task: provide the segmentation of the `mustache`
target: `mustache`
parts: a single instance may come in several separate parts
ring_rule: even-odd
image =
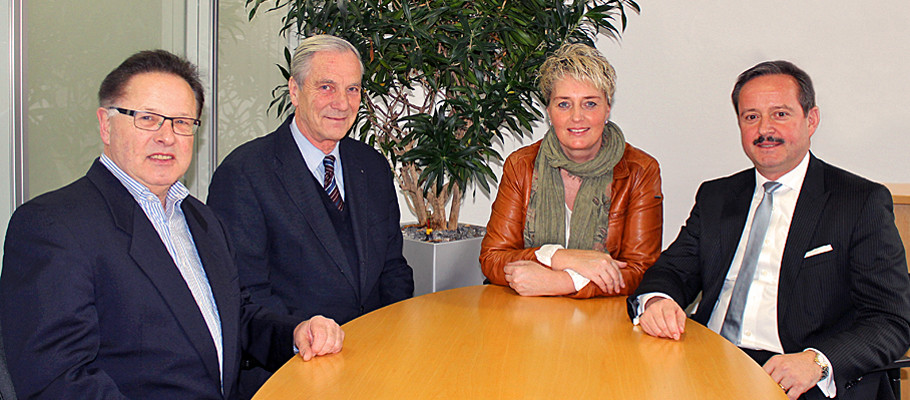
[[[782,138],[776,138],[772,136],[766,136],[762,135],[753,141],[753,145],[757,145],[762,143],[766,141],[774,143],[778,143],[782,144],[786,141]]]

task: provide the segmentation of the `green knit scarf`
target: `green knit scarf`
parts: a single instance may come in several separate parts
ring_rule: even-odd
[[[544,244],[565,244],[565,224],[565,194],[560,169],[564,169],[583,180],[576,197],[571,218],[571,233],[567,248],[572,249],[591,249],[607,253],[605,244],[608,231],[609,213],[611,202],[611,186],[613,178],[613,169],[623,155],[625,146],[624,136],[618,126],[608,121],[604,128],[601,147],[594,159],[581,163],[577,163],[569,159],[563,152],[557,137],[552,128],[545,135],[535,162],[530,196],[524,233],[524,240],[526,248],[538,247]]]

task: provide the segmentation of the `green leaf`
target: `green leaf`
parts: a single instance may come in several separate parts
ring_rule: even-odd
[[[495,146],[507,137],[529,136],[533,127],[543,121],[545,114],[536,81],[536,71],[547,55],[566,42],[593,43],[598,36],[618,39],[627,24],[627,14],[641,12],[638,2],[631,0],[426,0],[418,1],[383,0],[246,0],[249,19],[268,11],[282,13],[281,34],[300,31],[306,35],[329,33],[345,38],[360,50],[364,66],[362,106],[352,133],[384,154],[393,166],[411,162],[417,169],[420,188],[426,193],[459,187],[465,194],[470,186],[489,191],[497,181],[490,164],[503,160]],[[283,115],[293,110],[286,84],[273,89],[268,111]],[[285,81],[290,78],[291,49],[284,49],[285,65],[275,65]]]

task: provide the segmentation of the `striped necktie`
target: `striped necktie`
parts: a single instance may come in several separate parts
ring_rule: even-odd
[[[324,189],[339,211],[343,211],[344,204],[334,178],[334,170],[335,156],[331,155],[327,155],[323,160],[323,164],[325,168],[324,185]]]

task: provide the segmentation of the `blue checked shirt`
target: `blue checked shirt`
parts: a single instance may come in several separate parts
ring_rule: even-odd
[[[189,194],[188,190],[182,182],[178,181],[169,188],[165,201],[166,207],[162,207],[160,199],[146,187],[128,175],[103,153],[100,157],[101,163],[122,183],[138,203],[156,230],[192,294],[208,327],[217,351],[220,374],[223,380],[223,350],[220,318],[211,288],[181,207],[181,203]]]

